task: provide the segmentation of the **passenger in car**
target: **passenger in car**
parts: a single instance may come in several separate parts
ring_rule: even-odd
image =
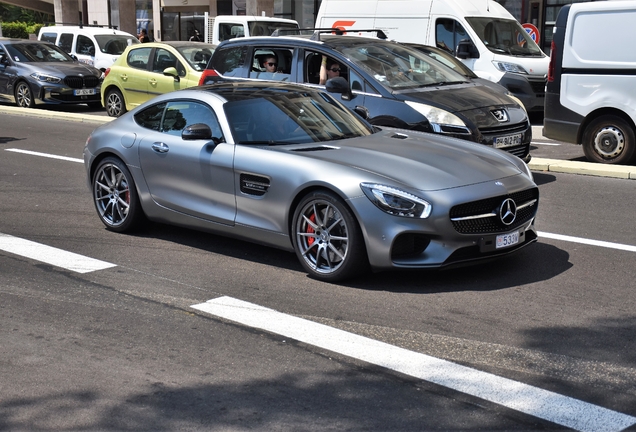
[[[320,73],[320,79],[319,84],[324,85],[328,79],[339,77],[342,69],[340,65],[334,60],[327,57],[323,55],[321,64]]]
[[[273,73],[277,72],[277,70],[278,64],[275,56],[272,55],[270,56],[265,57],[261,65],[264,71]]]

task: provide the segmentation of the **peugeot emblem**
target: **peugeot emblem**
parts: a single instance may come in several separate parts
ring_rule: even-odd
[[[513,199],[507,198],[502,204],[499,209],[499,216],[503,224],[507,226],[512,224],[516,218],[517,208],[516,204]]]
[[[505,122],[509,121],[508,115],[506,111],[503,109],[498,109],[496,110],[492,110],[491,112],[498,122]]]

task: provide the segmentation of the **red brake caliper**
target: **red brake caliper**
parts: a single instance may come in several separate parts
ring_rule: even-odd
[[[315,231],[312,226],[308,223],[306,232],[310,234],[314,233]],[[316,239],[313,237],[309,237],[307,240],[308,245],[311,246],[313,245]],[[310,221],[314,223],[316,222],[316,218],[314,213],[309,218]]]

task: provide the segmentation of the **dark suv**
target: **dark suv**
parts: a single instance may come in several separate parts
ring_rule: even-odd
[[[243,38],[225,41],[218,46],[200,80],[202,85],[223,77],[262,79],[293,82],[319,86],[319,74],[323,58],[327,58],[330,64],[335,61],[340,69],[340,77],[346,78],[350,91],[342,92],[341,101],[352,109],[364,107],[368,113],[368,120],[375,125],[431,132],[468,140],[506,150],[528,162],[530,158],[529,149],[532,133],[526,111],[517,101],[465,76],[461,75],[439,62],[411,47],[397,42],[376,38],[328,34],[317,30],[312,36],[278,36]],[[268,71],[263,67],[265,60],[276,64],[276,72]]]

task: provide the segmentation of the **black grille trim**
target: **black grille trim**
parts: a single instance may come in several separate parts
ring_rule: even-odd
[[[529,221],[536,215],[538,204],[539,193],[538,188],[532,188],[519,192],[458,205],[453,207],[449,214],[450,219],[468,218],[481,215],[492,214],[492,217],[482,217],[474,219],[450,220],[456,231],[462,234],[480,234],[508,232],[517,228],[523,225]],[[517,214],[514,222],[510,225],[505,225],[497,215],[498,209],[506,198],[512,198],[517,206]]]
[[[99,78],[94,76],[84,76],[86,77],[78,76],[68,76],[64,78],[64,83],[69,87],[75,89],[90,88],[94,88],[99,86]]]
[[[498,135],[496,136],[507,135],[517,133],[524,133],[528,128],[528,124],[524,122],[525,123],[521,123],[506,125],[498,126],[490,128],[481,128],[480,131],[482,135]]]

